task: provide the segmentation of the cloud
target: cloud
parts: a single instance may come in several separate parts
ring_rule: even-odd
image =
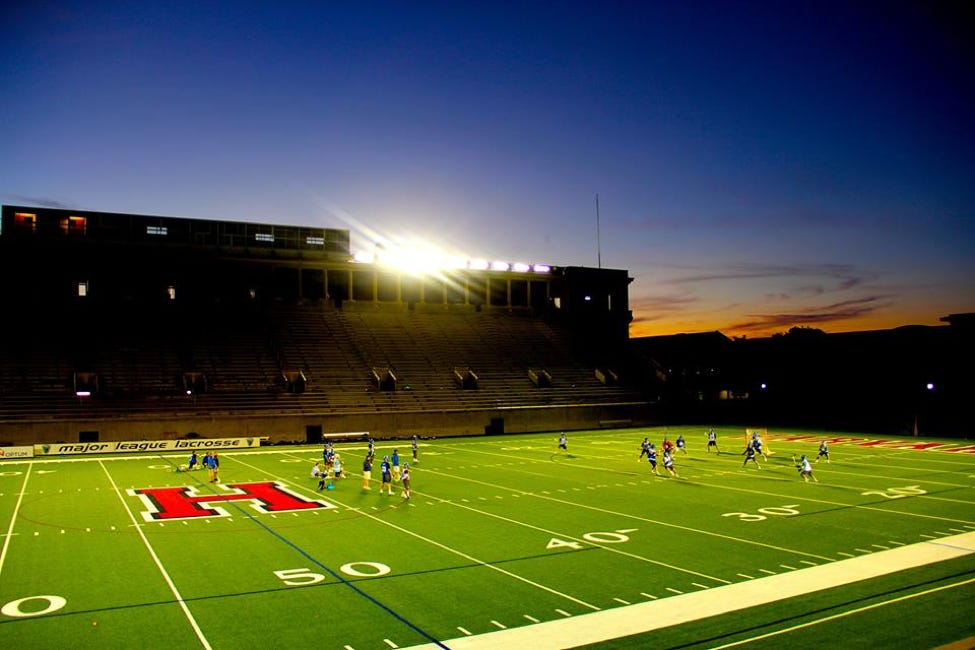
[[[738,264],[722,269],[678,277],[663,281],[666,283],[680,285],[708,282],[763,278],[810,277],[824,277],[838,281],[837,285],[838,289],[848,289],[860,284],[874,275],[858,269],[854,265],[841,264],[763,265],[759,264]]]
[[[56,199],[45,197],[34,197],[18,195],[8,195],[11,201],[22,205],[53,208],[60,209],[66,209],[77,208],[77,206],[73,206]]]
[[[630,298],[631,308],[635,311],[656,313],[665,312],[670,313],[683,311],[690,306],[699,303],[700,299],[694,296],[684,294],[659,295],[636,298]],[[660,316],[655,316],[650,318],[645,317],[633,320],[634,322],[641,321],[657,320]]]
[[[748,320],[721,328],[725,331],[737,333],[758,332],[786,329],[796,326],[822,325],[864,317],[890,306],[892,297],[886,294],[870,296],[790,313],[770,313],[745,315]]]

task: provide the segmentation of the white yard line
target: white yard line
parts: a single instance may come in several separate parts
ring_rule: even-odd
[[[3,568],[9,545],[13,536],[13,532],[19,511],[26,491],[27,483],[31,473],[32,465],[28,465],[23,481],[11,518],[0,554],[0,575],[2,575]]]
[[[540,493],[534,493],[485,482],[467,477],[434,470],[426,469],[426,472],[462,481],[474,483],[512,492],[520,492],[522,496],[527,496],[612,515],[616,516],[713,537],[730,540],[737,543],[752,545],[831,562],[831,558],[795,549],[788,548],[706,530],[679,525],[668,521],[652,519],[634,514],[607,509],[578,502],[569,501]],[[706,578],[716,579],[703,574],[696,574]],[[458,505],[455,501],[451,505]]]
[[[629,635],[642,634],[664,627],[668,627],[845,585],[975,553],[975,533],[966,533],[929,542],[924,542],[773,576],[618,608],[468,637],[445,640],[441,643],[453,650],[504,650],[515,647],[537,650],[556,650],[603,642]],[[432,644],[413,646],[411,650],[436,650],[439,646]]]
[[[133,525],[146,547],[151,557],[176,600],[201,644],[207,650],[213,650],[211,646],[189,609],[175,584],[169,575],[145,534],[142,526],[133,513],[126,502],[121,489],[119,488],[103,463],[99,459],[99,463],[121,502]]]
[[[328,500],[351,510],[355,510],[364,516],[385,526],[389,527],[472,562],[484,568],[495,571],[536,588],[540,589],[594,611],[601,609],[597,606],[529,579],[429,538],[360,509],[356,510],[349,505],[330,495]],[[233,459],[238,463],[282,481],[287,480],[259,467],[246,463],[239,459]],[[303,491],[310,491],[310,489],[303,486],[295,486]]]

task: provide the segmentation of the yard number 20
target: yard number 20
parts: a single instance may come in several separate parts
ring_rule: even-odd
[[[903,498],[909,496],[926,494],[926,490],[922,489],[916,485],[901,487],[893,487],[886,490],[874,490],[862,492],[861,495],[879,495],[889,499],[894,499]]]

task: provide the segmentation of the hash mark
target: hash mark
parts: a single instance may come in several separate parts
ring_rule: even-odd
[[[501,623],[495,620],[491,620],[490,622],[494,625],[498,627],[500,629],[507,629],[507,627]]]
[[[614,597],[613,600],[623,605],[630,605],[631,603],[620,598]]]
[[[472,636],[472,633],[464,628],[459,626],[455,629],[457,629],[462,633],[467,636]]]
[[[540,620],[536,618],[526,614],[523,617],[533,623],[538,623],[541,621]]]
[[[561,615],[565,617],[570,617],[573,616],[569,613],[561,609],[556,609],[555,611]]]
[[[679,590],[668,587],[666,589],[671,592],[679,595],[684,593],[684,592]]]

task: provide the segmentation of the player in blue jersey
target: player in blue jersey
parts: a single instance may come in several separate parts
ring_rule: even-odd
[[[762,455],[764,460],[768,461],[768,457],[764,450],[763,442],[757,431],[753,433],[751,445],[754,449],[756,453]]]
[[[650,464],[652,473],[659,476],[657,468],[657,452],[655,446],[651,444],[647,454],[649,464]]]
[[[817,458],[815,462],[818,463],[821,458],[825,458],[826,462],[830,463],[828,444],[826,439],[822,439],[820,444],[818,453]]]
[[[753,440],[749,442],[744,452],[741,454],[745,456],[745,459],[743,463],[744,468],[747,464],[750,459],[760,470],[761,468],[757,460],[756,451]]]
[[[393,477],[393,482],[399,482],[401,474],[400,463],[400,458],[398,453],[398,449],[394,449],[391,458],[391,465]]]
[[[683,435],[679,434],[678,438],[676,440],[676,449],[680,451],[685,454],[687,454],[686,447],[686,442]]]
[[[196,451],[192,451],[189,458],[188,465],[188,470],[192,470],[197,469],[198,459]]]
[[[381,482],[380,495],[384,494],[391,496],[392,494],[392,489],[391,482],[392,478],[390,461],[388,456],[384,456],[380,466],[381,476]]]

